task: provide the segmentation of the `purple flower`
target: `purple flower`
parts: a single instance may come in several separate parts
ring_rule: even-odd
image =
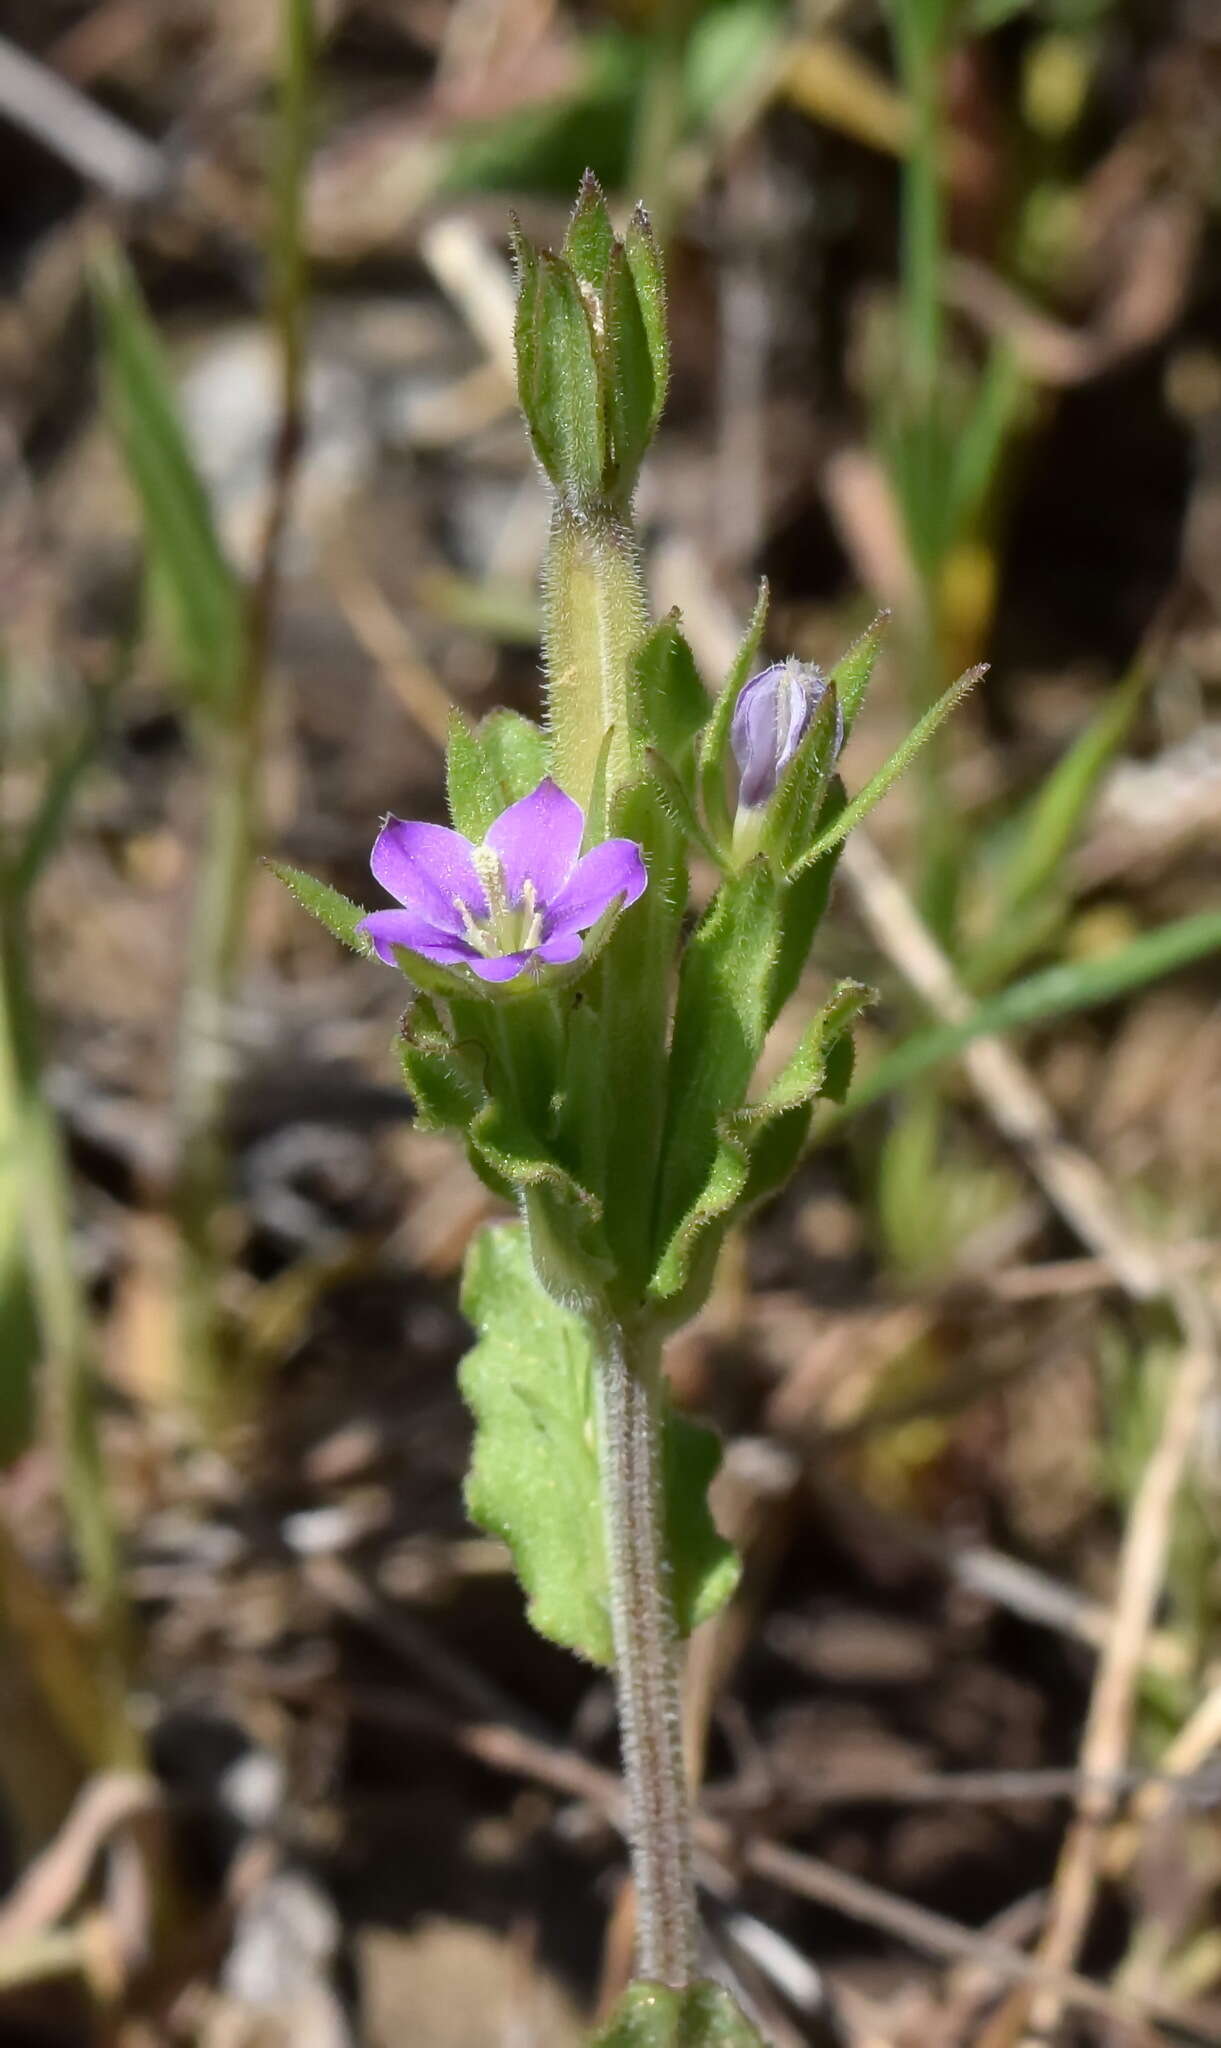
[[[379,835],[370,858],[374,876],[402,907],[372,912],[360,925],[384,963],[396,966],[395,947],[406,947],[441,965],[467,965],[483,981],[502,982],[514,979],[529,963],[570,963],[582,953],[582,935],[618,898],[625,907],[639,897],[648,881],[640,847],[630,839],[610,839],[579,856],[585,823],[582,808],[548,778],[529,795],[508,808],[493,822],[480,846],[455,830],[427,823],[390,819]]]
[[[745,684],[738,698],[731,721],[731,745],[740,770],[739,807],[749,811],[765,804],[774,792],[782,774],[797,751],[829,686],[820,668],[791,657],[764,670]],[[841,715],[834,750],[839,753],[843,731]]]

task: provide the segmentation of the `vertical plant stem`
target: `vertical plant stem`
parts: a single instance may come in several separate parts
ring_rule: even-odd
[[[222,1261],[217,1229],[227,1177],[222,1121],[229,1074],[230,1013],[243,957],[254,859],[259,830],[265,699],[285,537],[304,422],[306,274],[303,229],[304,186],[308,157],[314,42],[311,0],[282,0],[281,77],[273,187],[269,312],[280,350],[280,400],[266,514],[245,615],[242,649],[223,721],[214,732],[209,767],[211,791],[205,854],[193,925],[189,982],[182,1019],[177,1094],[180,1152],[176,1207],[183,1248],[182,1302],[184,1346],[190,1389],[197,1407],[214,1411],[221,1391],[216,1288]]]
[[[679,1989],[690,1983],[695,1966],[696,1920],[689,1807],[684,1767],[679,1706],[678,1637],[669,1587],[663,1520],[660,1352],[655,1342],[633,1344],[623,1326],[610,1325],[595,1333],[601,1479],[611,1594],[618,1702],[632,1864],[638,1900],[638,1975]]]
[[[607,796],[630,780],[639,766],[640,741],[631,716],[632,661],[645,635],[647,614],[638,544],[633,526],[605,507],[579,513],[560,503],[554,511],[544,578],[544,630],[552,754],[557,781],[588,812],[604,736],[614,732],[606,772]]]

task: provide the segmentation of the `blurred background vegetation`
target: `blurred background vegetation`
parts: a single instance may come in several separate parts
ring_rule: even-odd
[[[450,709],[538,708],[537,581],[547,510],[513,403],[506,216],[555,241],[586,164],[622,211],[643,196],[668,246],[676,376],[638,504],[657,609],[676,605],[711,684],[767,576],[770,651],[827,660],[886,607],[886,655],[847,767],[855,789],[958,671],[986,660],[989,674],[848,856],[809,996],[847,971],[878,987],[855,1087],[788,1192],[737,1243],[710,1311],[674,1350],[675,1385],[727,1438],[718,1512],[748,1558],[743,1598],[694,1647],[685,1709],[704,1784],[708,1953],[777,2042],[983,2043],[1221,2039],[1218,1284],[1221,1280],[1221,23],[1210,0],[888,0],[7,0],[0,25],[4,302],[0,312],[0,1887],[0,2043],[562,2045],[622,1986],[632,1927],[613,1824],[608,1686],[528,1633],[503,1554],[463,1524],[457,1266],[492,1201],[447,1149],[414,1132],[392,1053],[399,991],[309,925],[258,862],[278,853],[372,902],[366,859],[380,814],[442,816],[441,746]]]

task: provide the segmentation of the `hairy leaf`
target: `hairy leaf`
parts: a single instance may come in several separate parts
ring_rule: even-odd
[[[318,920],[336,938],[356,952],[372,957],[372,946],[366,937],[357,931],[357,926],[369,913],[330,885],[304,871],[271,858],[266,864],[303,908]]]
[[[660,622],[641,647],[635,662],[638,710],[648,741],[670,765],[677,768],[687,757],[692,741],[709,718],[712,707],[681,626],[681,616],[675,608]]]
[[[530,1619],[543,1635],[608,1667],[614,1660],[597,1457],[595,1367],[588,1327],[555,1301],[538,1282],[522,1226],[505,1224],[480,1232],[467,1252],[462,1307],[479,1334],[460,1371],[461,1390],[476,1419],[476,1437],[465,1499],[473,1520],[508,1544],[528,1598]],[[667,1411],[664,1419],[663,1462],[671,1585],[679,1626],[685,1634],[726,1600],[736,1583],[737,1559],[715,1530],[706,1505],[707,1487],[719,1458],[713,1434]]]
[[[770,990],[780,946],[783,890],[760,859],[726,879],[685,950],[681,968],[667,1083],[668,1096],[661,1169],[661,1189],[655,1244],[668,1245],[682,1219],[700,1195],[716,1154],[721,1116],[741,1105],[759,1057],[770,1018]]]
[[[890,617],[889,611],[881,611],[865,631],[848,649],[832,671],[830,679],[835,689],[843,717],[845,734],[849,735],[862,705]]]
[[[881,799],[962,698],[987,670],[983,665],[967,671],[952,684],[923,716],[890,758],[857,796],[847,803],[834,822],[820,834],[793,871],[798,874],[808,871],[824,854],[843,840],[851,830]]]

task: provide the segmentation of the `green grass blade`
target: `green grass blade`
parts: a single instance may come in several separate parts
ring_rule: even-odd
[[[93,289],[100,325],[107,405],[126,467],[139,501],[150,568],[182,673],[203,702],[220,709],[235,685],[242,635],[242,605],[239,583],[221,548],[208,498],[183,428],[170,369],[134,275],[117,249],[111,249],[94,265]]]
[[[1221,951],[1221,912],[1200,912],[1140,936],[1110,954],[1094,960],[1064,963],[1031,976],[979,1004],[969,1020],[917,1033],[878,1060],[856,1081],[843,1114],[852,1114],[954,1057],[976,1038],[1033,1026],[1108,1003],[1195,961]]]
[[[1038,895],[1053,882],[1077,834],[1087,808],[1103,774],[1125,740],[1149,682],[1148,670],[1139,665],[1119,685],[1044,781],[1027,810],[1020,827],[1020,835],[1003,872],[998,893],[997,922]]]

